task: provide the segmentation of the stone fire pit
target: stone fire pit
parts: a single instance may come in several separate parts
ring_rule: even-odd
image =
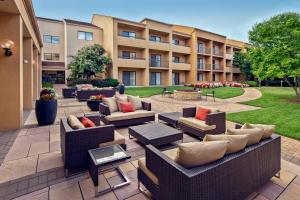
[[[174,90],[174,99],[183,100],[197,100],[201,99],[201,91],[195,90]]]

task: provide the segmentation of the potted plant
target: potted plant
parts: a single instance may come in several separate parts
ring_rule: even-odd
[[[35,109],[36,117],[39,125],[48,125],[53,124],[56,118],[57,110],[57,101],[55,91],[51,88],[43,88],[41,92],[40,93],[40,99],[38,100],[36,100]]]
[[[103,99],[104,95],[92,95],[94,96],[90,96],[90,97],[87,101],[87,105],[91,110],[92,111],[98,111],[99,109],[99,103],[103,102],[102,101],[102,97]]]

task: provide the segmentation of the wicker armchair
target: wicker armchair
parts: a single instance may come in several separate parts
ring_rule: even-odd
[[[178,124],[178,126],[182,131],[203,139],[204,138],[206,134],[221,134],[225,133],[226,129],[226,113],[224,112],[214,112],[216,113],[212,113],[208,114],[205,124],[210,125],[215,125],[216,127],[215,129],[209,130],[201,130],[191,126],[179,121]],[[196,107],[192,107],[188,108],[183,108],[183,117],[195,117],[196,113]]]
[[[151,112],[151,103],[143,102],[142,100],[142,111],[150,111],[148,112],[152,114],[150,116],[140,117],[134,117],[132,114],[132,118],[122,119],[124,120],[110,120],[108,116],[110,116],[115,113],[110,113],[109,107],[103,103],[100,103],[99,106],[99,111],[102,116],[101,120],[106,124],[112,124],[117,127],[134,125],[139,124],[145,123],[146,122],[155,121],[155,114],[152,110]],[[136,113],[135,112],[138,114],[139,110],[132,113]]]
[[[244,199],[264,184],[280,171],[281,167],[281,140],[280,136],[273,134],[272,138],[264,140],[257,144],[247,147],[242,151],[228,155],[212,163],[189,169],[184,168],[151,145],[146,145],[146,167],[158,178],[158,185],[154,183],[145,172],[138,167],[138,181],[142,183],[151,193],[155,199],[162,200],[213,200],[217,199],[228,200],[237,200]]]
[[[93,116],[86,116],[96,124],[96,127],[91,128],[79,129],[75,130],[70,127],[68,123],[66,118],[62,118],[60,124],[61,146],[61,150],[63,158],[64,166],[67,175],[79,171],[86,170],[88,166],[88,150],[91,149],[98,148],[100,143],[104,143],[114,141],[114,125],[100,126],[100,117],[95,115]],[[126,143],[122,147],[126,150]]]

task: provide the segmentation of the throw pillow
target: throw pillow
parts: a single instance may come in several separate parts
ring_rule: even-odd
[[[110,113],[117,112],[118,110],[117,102],[116,101],[115,97],[106,97],[102,99],[103,103],[109,107]]]
[[[199,107],[198,109],[197,107],[196,114],[195,118],[199,120],[205,121],[207,117],[207,115],[212,111],[209,109],[203,108]]]
[[[81,122],[86,128],[93,127],[97,126],[95,124],[95,123],[86,117],[82,117]]]
[[[227,148],[226,154],[229,154],[237,152],[243,150],[246,146],[249,139],[249,136],[247,135],[226,135],[222,134],[218,135],[211,135],[207,134],[204,138],[203,141],[224,141],[224,140],[229,142]]]
[[[243,129],[248,129],[259,128],[263,129],[264,134],[263,135],[262,139],[266,139],[271,137],[271,136],[275,131],[275,125],[271,125],[257,124],[250,124],[246,123],[240,128]]]
[[[68,123],[72,129],[81,129],[86,127],[81,123],[77,117],[73,115],[69,115],[67,118]]]
[[[120,104],[120,110],[125,113],[130,112],[134,112],[134,110],[135,112],[134,107],[131,102],[122,102],[118,103]]]
[[[227,141],[212,141],[208,142],[198,142],[184,143],[178,144],[178,151],[175,160],[177,163],[187,168],[190,168],[209,163],[217,160],[223,157],[227,149]]]
[[[247,146],[255,144],[260,142],[261,139],[263,135],[263,130],[258,128],[253,128],[255,129],[227,129],[227,130],[226,134],[229,135],[245,135],[245,134],[249,135],[249,139],[247,143]]]
[[[128,96],[128,101],[132,103],[135,109],[135,110],[139,110],[143,109],[142,104],[142,99],[141,101],[140,97],[136,96]]]
[[[117,104],[119,110],[121,111],[120,104],[122,102],[128,102],[128,96],[126,95],[115,95],[116,100]]]

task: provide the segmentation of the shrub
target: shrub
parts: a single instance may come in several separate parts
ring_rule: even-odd
[[[75,86],[79,84],[91,84],[96,87],[114,87],[118,86],[119,83],[117,79],[108,78],[108,79],[77,79],[73,79],[69,78],[67,84],[70,87]]]
[[[250,86],[251,87],[257,87],[258,85],[259,84],[255,81],[246,81],[246,84]]]

